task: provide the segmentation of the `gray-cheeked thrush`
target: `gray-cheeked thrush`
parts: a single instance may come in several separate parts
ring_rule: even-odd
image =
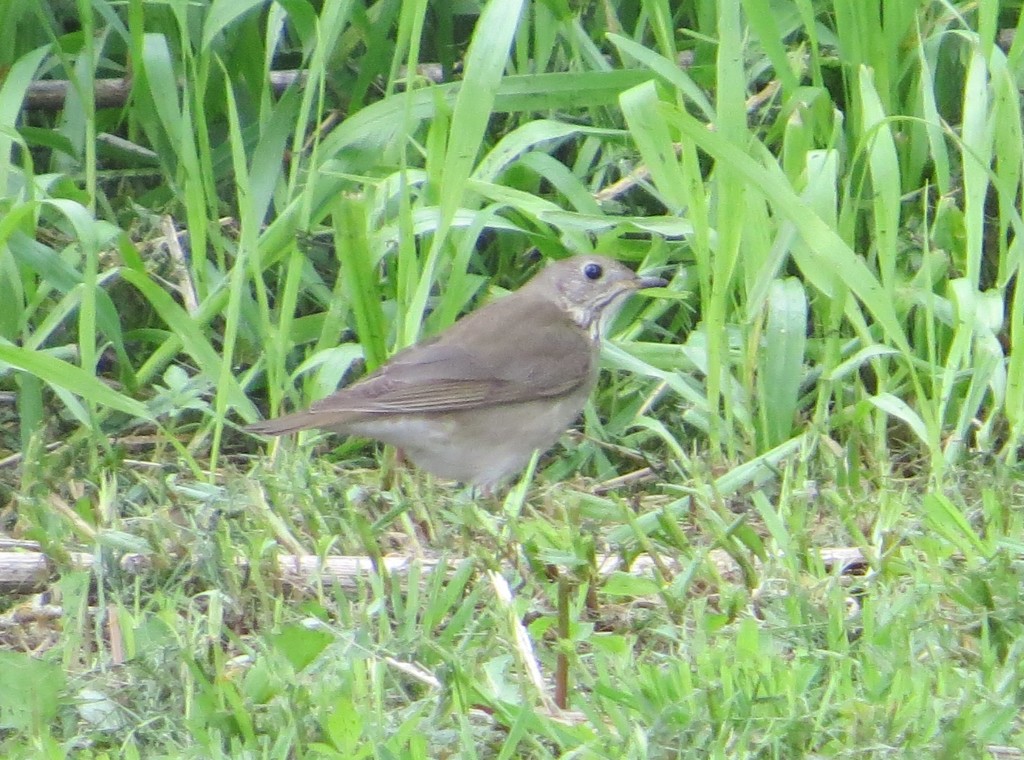
[[[535,450],[547,450],[580,413],[598,376],[601,318],[613,316],[633,291],[667,284],[661,278],[641,277],[616,261],[595,255],[573,257],[550,264],[520,289],[461,318],[448,329],[398,353],[369,376],[314,403],[309,409],[248,426],[251,432],[277,435],[313,427],[379,440],[397,447],[416,465],[436,475],[491,490],[526,465]]]

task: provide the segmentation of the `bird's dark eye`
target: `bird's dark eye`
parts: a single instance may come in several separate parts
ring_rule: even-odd
[[[583,268],[583,274],[590,280],[597,280],[603,275],[603,269],[599,263],[589,262]]]

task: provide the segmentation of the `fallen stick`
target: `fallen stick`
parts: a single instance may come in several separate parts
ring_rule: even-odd
[[[62,565],[68,569],[96,571],[97,559],[93,553],[69,552],[59,564],[42,552],[36,543],[0,540],[0,594],[28,594],[43,591]],[[301,587],[309,587],[320,583],[354,590],[378,572],[377,562],[369,556],[279,554],[272,562],[276,562],[276,573],[282,582]],[[678,572],[693,559],[662,556],[655,559],[647,555],[639,555],[627,568],[619,555],[598,555],[596,561],[599,575],[606,577],[618,572],[626,572],[639,577],[657,577],[658,566]],[[381,559],[385,573],[390,576],[404,577],[415,564],[423,576],[440,568],[446,571],[459,565],[465,558],[453,557],[419,557],[391,555]],[[842,572],[867,564],[863,553],[856,547],[821,548],[819,555],[822,564],[831,570],[837,568]],[[155,567],[152,555],[129,553],[120,557],[119,564],[122,571],[133,574],[143,574]],[[716,549],[707,552],[707,560],[724,576],[740,575],[740,566],[724,551]],[[239,568],[248,569],[250,562],[240,557],[235,563]]]

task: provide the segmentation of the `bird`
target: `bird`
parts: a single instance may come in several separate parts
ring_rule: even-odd
[[[664,278],[639,276],[619,262],[601,255],[578,255],[549,264],[517,290],[464,316],[442,332],[400,351],[372,373],[312,404],[308,409],[249,425],[248,432],[277,436],[312,427],[372,439],[395,446],[418,468],[490,493],[527,465],[536,450],[548,450],[580,414],[598,378],[601,324],[619,310],[629,295],[639,290],[668,285]]]

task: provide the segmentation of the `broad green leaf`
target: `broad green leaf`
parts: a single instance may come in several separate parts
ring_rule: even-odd
[[[920,415],[902,399],[889,393],[883,393],[873,396],[868,399],[873,405],[892,416],[903,421],[918,438],[925,447],[930,448],[931,444],[927,429]]]
[[[152,421],[153,419],[146,407],[138,401],[119,393],[82,368],[55,358],[40,351],[34,351],[15,346],[5,342],[0,342],[0,362],[31,374],[56,388],[64,389],[89,402],[115,409],[138,418]]]
[[[798,395],[804,376],[804,367],[808,313],[807,297],[801,282],[794,277],[774,282],[769,294],[767,321],[764,332],[764,349],[761,355],[762,368],[759,383],[766,446],[773,447],[788,439],[795,423]]]

